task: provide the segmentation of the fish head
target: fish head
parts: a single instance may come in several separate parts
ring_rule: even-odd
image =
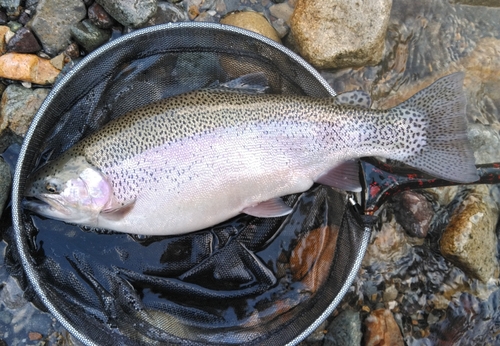
[[[48,163],[30,175],[25,192],[25,199],[23,203],[25,208],[46,217],[67,222],[92,226],[96,224],[98,215],[112,200],[112,189],[110,183],[102,172],[91,164],[82,156],[63,156],[58,160]]]

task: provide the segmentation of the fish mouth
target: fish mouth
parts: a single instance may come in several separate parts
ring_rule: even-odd
[[[70,215],[70,210],[63,205],[62,203],[52,196],[43,194],[44,195],[32,196],[27,196],[23,199],[22,203],[22,207],[33,212],[41,215],[52,216],[56,214]]]

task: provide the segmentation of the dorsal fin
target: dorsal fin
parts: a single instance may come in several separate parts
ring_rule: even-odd
[[[368,93],[364,91],[360,90],[351,91],[342,93],[335,96],[334,100],[337,105],[342,105],[356,107],[371,108],[371,99]]]

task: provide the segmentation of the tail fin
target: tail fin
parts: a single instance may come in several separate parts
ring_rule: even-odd
[[[465,183],[477,181],[478,177],[474,156],[467,137],[467,121],[465,115],[466,100],[462,89],[464,73],[459,72],[441,78],[428,87],[422,90],[406,101],[393,109],[399,113],[403,113],[407,110],[415,111],[424,116],[427,123],[425,145],[419,153],[405,158],[404,162],[436,177],[452,181]]]

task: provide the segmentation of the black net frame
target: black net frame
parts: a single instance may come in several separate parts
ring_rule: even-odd
[[[370,236],[371,225],[348,204],[346,195],[325,187],[317,187],[301,195],[287,197],[287,202],[296,209],[289,217],[271,220],[275,228],[284,229],[292,223],[291,233],[298,233],[296,224],[306,233],[318,227],[336,231],[336,249],[324,282],[311,298],[279,316],[261,323],[247,323],[247,327],[210,324],[185,327],[170,315],[162,315],[162,306],[145,300],[127,280],[144,283],[144,278],[132,270],[103,265],[88,259],[99,246],[117,237],[129,243],[126,235],[106,235],[76,230],[78,242],[84,247],[59,257],[50,257],[50,237],[40,242],[45,233],[41,229],[49,227],[51,232],[68,231],[67,227],[25,214],[21,206],[26,176],[47,156],[55,157],[83,137],[99,129],[102,124],[136,107],[176,94],[226,82],[247,73],[264,72],[272,92],[302,94],[319,97],[328,97],[336,94],[313,68],[286,48],[259,35],[240,29],[212,23],[178,23],[158,26],[137,31],[114,41],[90,54],[54,87],[37,114],[25,138],[14,177],[12,200],[13,230],[8,251],[13,274],[20,282],[35,304],[50,311],[72,334],[87,345],[118,344],[215,344],[295,344],[312,332],[336,307],[356,276]],[[275,239],[268,234],[258,242],[252,233],[238,232],[227,235],[224,227],[207,231],[213,237],[227,240],[224,246],[236,246],[243,259],[259,242],[261,251],[268,250]],[[231,226],[252,224],[248,217],[243,216],[231,221]],[[252,286],[252,294],[277,285],[270,280],[268,287]],[[205,244],[204,233],[196,233],[196,244]],[[142,96],[139,102],[127,103],[128,95]],[[205,299],[221,299],[215,290]],[[154,66],[155,74],[147,75],[148,66]],[[205,61],[201,66],[195,66],[198,60]],[[63,244],[56,243],[52,247],[62,248]],[[170,293],[176,291],[169,282]],[[185,70],[174,70],[186,64]],[[180,74],[185,77],[169,77]],[[148,287],[156,285],[148,281]],[[166,56],[172,59],[161,60]]]

